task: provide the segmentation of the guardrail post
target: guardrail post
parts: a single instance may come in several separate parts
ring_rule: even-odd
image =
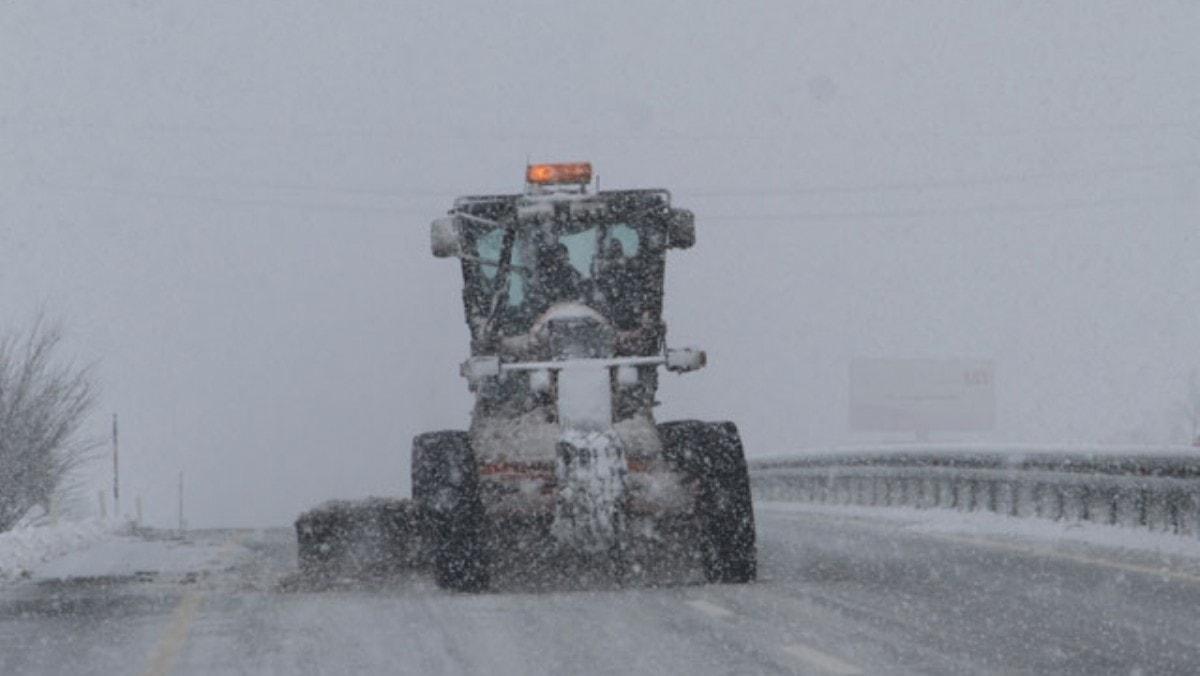
[[[1034,498],[1034,483],[1027,481],[1022,481],[1018,484],[1020,489],[1019,500],[1018,516],[1024,518],[1031,518],[1036,516],[1036,501]]]
[[[1193,488],[1190,494],[1190,508],[1189,510],[1191,523],[1190,523],[1192,534],[1195,538],[1200,539],[1200,490]]]
[[[1166,501],[1167,495],[1161,491],[1146,491],[1148,504],[1147,513],[1147,528],[1150,530],[1158,530],[1160,526],[1162,530],[1166,530]]]
[[[1180,514],[1180,508],[1182,500],[1181,492],[1173,489],[1167,495],[1167,524],[1171,532],[1177,535],[1181,533]]]

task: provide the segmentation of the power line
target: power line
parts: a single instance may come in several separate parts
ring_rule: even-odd
[[[672,192],[690,199],[754,197],[796,197],[800,196],[922,191],[949,188],[967,188],[1089,178],[1192,169],[1200,169],[1200,161],[1191,160],[1131,165],[1121,165],[1075,170],[968,176],[963,178],[947,178],[918,181],[898,181],[862,184],[830,184],[784,188],[763,187],[731,188],[673,188]],[[231,181],[208,177],[154,175],[154,178],[207,186],[240,189],[319,193],[413,200],[456,197],[463,192],[432,188],[412,189],[363,188],[273,181],[256,178],[245,178]],[[73,185],[44,182],[41,185],[77,189],[168,195],[119,185]]]
[[[354,204],[310,201],[294,201],[248,198],[238,198],[204,194],[140,190],[98,185],[81,185],[59,184],[41,182],[31,184],[31,187],[56,191],[84,193],[95,192],[117,195],[143,197],[154,199],[172,199],[208,203],[231,206],[266,207],[320,211],[402,214],[429,214],[427,210],[405,209],[388,206],[372,206],[359,203]]]
[[[961,215],[1029,213],[1078,210],[1155,203],[1183,202],[1186,198],[1176,196],[1163,197],[1137,197],[1096,200],[1074,200],[1037,204],[1003,203],[978,205],[940,209],[902,209],[892,210],[791,212],[768,214],[698,214],[701,220],[711,222],[764,221],[827,221],[905,219]],[[235,206],[272,207],[291,209],[376,213],[399,215],[430,215],[426,210],[320,202],[290,202],[275,200],[238,199],[192,194],[167,193],[113,189],[101,186],[69,186],[44,184],[47,188],[78,192],[95,191],[160,199],[179,199]]]
[[[33,134],[64,129],[134,133],[144,135],[195,135],[263,138],[267,136],[284,137],[290,143],[299,138],[353,138],[416,141],[559,141],[564,140],[598,142],[689,142],[720,140],[750,142],[779,143],[812,136],[884,139],[891,138],[941,138],[1082,135],[1121,135],[1145,132],[1174,132],[1189,133],[1200,130],[1200,120],[1170,120],[1084,125],[1060,125],[963,129],[878,129],[865,131],[836,128],[787,128],[769,134],[731,133],[717,131],[675,132],[663,131],[642,133],[531,130],[523,132],[499,129],[491,130],[440,132],[430,129],[381,125],[345,126],[298,125],[292,126],[267,126],[203,124],[164,124],[160,123],[124,124],[100,121],[83,121],[66,118],[48,119],[23,119],[10,117],[0,120],[0,127],[16,128]]]
[[[1045,172],[988,176],[976,176],[959,179],[938,179],[926,181],[904,181],[857,185],[833,184],[783,189],[704,189],[692,190],[675,188],[672,192],[692,198],[763,197],[775,196],[786,197],[829,194],[853,194],[983,186],[1025,183],[1058,179],[1085,178],[1171,170],[1200,168],[1200,161],[1179,161],[1179,162],[1107,167],[1077,171]]]
[[[926,181],[905,181],[855,185],[831,184],[792,188],[674,189],[675,193],[689,198],[786,197],[833,194],[859,194],[879,192],[895,192],[1027,183],[1059,179],[1076,179],[1184,169],[1200,169],[1200,161],[1180,161],[1165,163],[1106,167],[1076,171],[1048,172],[969,177],[961,179],[938,179]],[[225,181],[204,177],[175,176],[168,179],[220,187],[297,192],[312,192],[418,200],[424,199],[457,197],[461,191],[427,189],[419,190],[393,190],[381,188],[359,188],[324,186],[318,184],[280,183],[252,179],[241,181]],[[117,193],[142,194],[154,196],[183,197],[183,194],[143,190],[116,185],[102,185],[58,184],[41,181],[40,186],[76,190],[93,190]]]
[[[1038,204],[993,204],[944,209],[923,209],[844,212],[838,211],[765,214],[697,214],[697,220],[722,222],[751,221],[822,221],[910,219],[944,216],[989,214],[1013,214],[1079,210],[1153,203],[1182,202],[1185,198],[1174,196],[1162,198],[1119,198],[1103,200],[1080,200]]]

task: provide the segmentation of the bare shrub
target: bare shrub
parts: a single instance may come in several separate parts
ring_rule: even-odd
[[[39,317],[26,332],[12,332],[0,337],[0,532],[8,530],[36,505],[48,509],[53,497],[64,498],[75,488],[75,470],[86,461],[99,442],[82,434],[82,428],[97,400],[97,391],[91,367],[80,367],[59,357],[63,335],[62,326]]]

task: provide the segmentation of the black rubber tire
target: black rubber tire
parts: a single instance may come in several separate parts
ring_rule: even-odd
[[[658,428],[666,458],[698,483],[697,512],[700,529],[700,543],[706,579],[711,582],[746,583],[756,579],[757,569],[755,525],[748,472],[744,451],[736,425],[730,422],[712,423],[691,420],[662,423]]]
[[[412,449],[412,485],[414,499],[422,515],[432,555],[435,578],[440,587],[456,591],[475,592],[485,590],[489,585],[488,558],[485,543],[484,514],[479,492],[478,474],[468,435],[461,431],[442,431],[421,434],[414,438]]]

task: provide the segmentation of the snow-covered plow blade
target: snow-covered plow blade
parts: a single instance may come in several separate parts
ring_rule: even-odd
[[[418,508],[408,499],[369,498],[357,501],[329,501],[303,514],[295,522],[298,545],[298,555],[301,572],[308,577],[332,579],[346,577],[376,577],[389,575],[404,569],[419,567],[428,559],[423,531],[423,519]]]

